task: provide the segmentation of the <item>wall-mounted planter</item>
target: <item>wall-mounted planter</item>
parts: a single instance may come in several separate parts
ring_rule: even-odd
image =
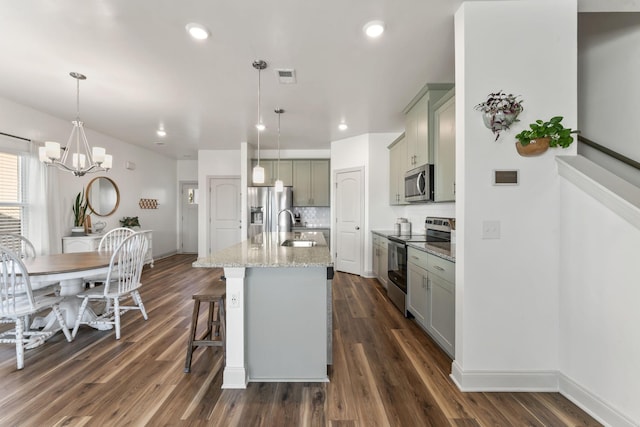
[[[479,104],[473,107],[483,113],[483,121],[486,127],[492,131],[495,136],[495,141],[499,138],[501,131],[509,129],[512,123],[516,121],[519,114],[523,111],[522,101],[512,94],[506,94],[502,91],[488,94],[486,101]]]
[[[548,150],[549,146],[550,138],[539,138],[531,140],[529,144],[523,146],[518,140],[515,144],[518,154],[524,157],[528,157],[537,156],[542,154]]]

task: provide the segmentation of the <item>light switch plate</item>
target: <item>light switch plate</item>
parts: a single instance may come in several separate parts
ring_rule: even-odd
[[[500,239],[500,221],[494,220],[484,220],[482,226],[482,239]]]

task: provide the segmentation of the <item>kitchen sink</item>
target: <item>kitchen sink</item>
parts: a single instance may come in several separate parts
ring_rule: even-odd
[[[316,246],[317,242],[313,240],[288,239],[281,243],[281,246],[292,247],[309,247]]]

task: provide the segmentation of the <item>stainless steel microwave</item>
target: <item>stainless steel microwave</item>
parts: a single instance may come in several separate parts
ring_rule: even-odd
[[[433,200],[434,188],[433,182],[434,180],[434,165],[430,164],[426,164],[405,173],[405,200],[409,202],[425,202]]]

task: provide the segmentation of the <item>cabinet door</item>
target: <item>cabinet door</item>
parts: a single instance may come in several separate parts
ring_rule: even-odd
[[[435,274],[429,272],[428,283],[428,319],[427,330],[433,337],[451,357],[454,357],[455,333],[455,285]]]
[[[412,262],[407,262],[408,278],[408,284],[407,288],[408,294],[408,309],[418,322],[426,328],[427,326],[427,311],[428,307],[427,302],[427,272]]]
[[[379,249],[379,264],[378,268],[379,280],[383,285],[386,290],[388,283],[388,254],[387,239],[383,238],[380,238]]]
[[[280,160],[279,168],[280,170],[279,172],[280,178],[285,186],[293,186],[293,181],[292,160]],[[278,172],[278,161],[274,160],[273,166],[274,184],[275,186],[275,180],[277,180]]]
[[[435,178],[434,201],[455,201],[455,98],[451,97],[434,112],[434,157]]]
[[[311,162],[308,160],[294,160],[293,163],[293,206],[310,206],[311,194]]]
[[[401,205],[406,204],[404,196],[404,176],[406,171],[407,147],[406,137],[397,141],[389,150],[390,161],[389,192],[389,205]]]
[[[311,175],[310,180],[311,206],[330,206],[330,168],[328,160],[312,160],[310,164]]]
[[[414,105],[412,109],[408,111],[405,117],[405,135],[406,147],[405,158],[400,166],[405,172],[413,168],[414,162],[414,157],[417,145],[418,119],[417,114],[417,110]]]
[[[430,96],[427,92],[413,108],[416,112],[416,120],[417,124],[415,146],[413,149],[413,153],[408,153],[413,156],[412,158],[413,162],[411,167],[417,167],[429,163],[429,110]]]

